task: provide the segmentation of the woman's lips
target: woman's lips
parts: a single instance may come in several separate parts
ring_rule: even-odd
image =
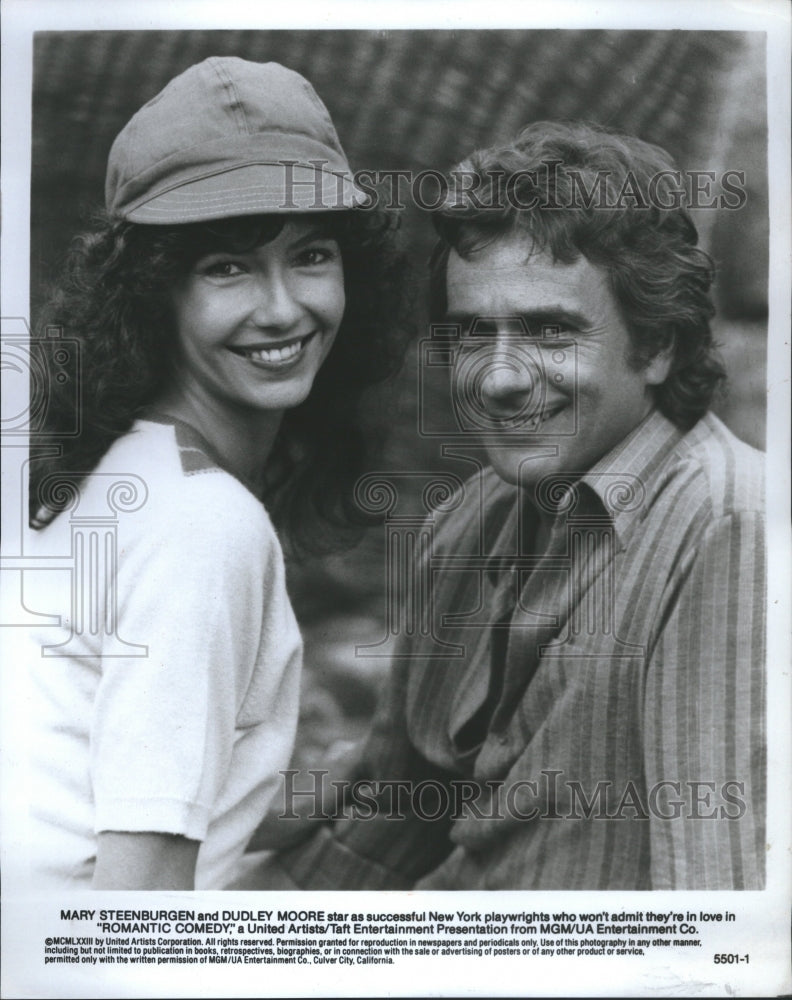
[[[275,345],[255,345],[236,347],[229,347],[232,353],[245,358],[256,364],[272,368],[288,367],[299,358],[306,346],[317,332],[313,332],[303,337]]]

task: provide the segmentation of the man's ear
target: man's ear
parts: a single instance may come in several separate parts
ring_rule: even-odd
[[[646,385],[658,386],[663,384],[666,380],[670,372],[673,360],[674,346],[673,342],[653,356],[647,363],[643,371]]]

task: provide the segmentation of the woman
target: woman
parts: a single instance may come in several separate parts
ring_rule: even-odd
[[[36,630],[30,689],[32,778],[37,797],[31,810],[33,867],[47,882],[108,888],[221,888],[227,884],[290,756],[296,720],[301,643],[285,588],[279,533],[297,550],[326,540],[327,528],[355,521],[351,487],[363,467],[366,442],[356,417],[364,388],[390,374],[397,358],[399,264],[382,215],[366,210],[326,110],[306,80],[278,65],[212,57],[176,78],[129,121],[110,151],[106,188],[107,216],[76,244],[42,326],[59,326],[78,341],[81,369],[80,434],[61,438],[61,455],[34,464],[30,487],[36,549],[47,556],[70,555],[76,567],[70,574],[39,573],[35,611],[61,618]],[[74,400],[66,397],[50,404],[52,432],[74,426]]]

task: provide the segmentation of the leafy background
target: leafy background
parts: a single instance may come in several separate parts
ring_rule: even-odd
[[[727,32],[562,30],[303,31],[120,31],[39,33],[34,46],[31,253],[31,312],[34,320],[71,238],[103,196],[105,163],[113,139],[131,115],[178,73],[210,55],[235,55],[257,61],[276,60],[308,77],[328,107],[354,169],[449,168],[474,148],[509,139],[524,123],[541,118],[580,118],[634,133],[669,150],[683,169],[746,171],[747,203],[739,212],[697,212],[702,241],[719,263],[717,333],[730,375],[730,389],[717,411],[740,437],[761,448],[764,442],[768,235],[764,35]],[[307,643],[300,733],[295,754],[297,766],[326,766],[344,760],[364,731],[387,667],[387,658],[356,655],[356,645],[386,640],[384,528],[376,528],[352,551],[290,568],[290,588]],[[426,335],[425,266],[434,238],[427,214],[409,205],[402,218],[404,239],[415,268],[416,330],[402,373],[386,394],[372,400],[363,417],[389,432],[382,472],[443,471],[437,444],[418,435],[416,413],[419,338]],[[408,487],[400,501],[409,512],[420,511],[419,495]],[[440,416],[450,405],[442,389],[430,403]]]

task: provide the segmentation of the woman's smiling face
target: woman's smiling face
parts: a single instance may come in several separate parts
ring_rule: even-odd
[[[329,353],[343,316],[345,304],[343,266],[339,244],[313,221],[289,220],[273,240],[242,252],[211,251],[198,259],[172,296],[177,339],[176,368],[177,392],[200,404],[201,400],[212,410],[218,406],[230,412],[280,412],[303,403],[310,391],[316,374]]]

